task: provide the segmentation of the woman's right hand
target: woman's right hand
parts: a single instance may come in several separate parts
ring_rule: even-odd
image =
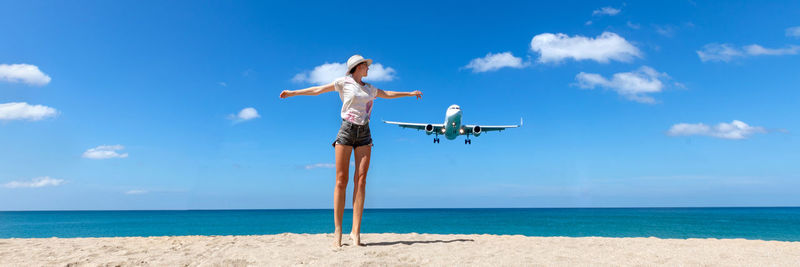
[[[288,90],[283,90],[280,94],[280,98],[286,98],[290,96],[289,93],[291,92]]]

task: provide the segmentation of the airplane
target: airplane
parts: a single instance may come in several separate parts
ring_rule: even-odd
[[[510,128],[516,128],[522,126],[522,119],[520,119],[520,125],[514,125],[487,126],[473,125],[461,125],[462,113],[460,106],[454,104],[448,107],[444,123],[440,124],[408,123],[404,122],[384,121],[382,122],[389,124],[397,125],[402,128],[408,128],[420,130],[425,130],[427,135],[435,134],[433,142],[435,143],[439,143],[438,135],[440,134],[444,135],[447,139],[452,140],[456,139],[460,135],[466,135],[465,144],[471,144],[471,140],[468,136],[472,135],[478,137],[481,133],[491,131],[501,131]]]

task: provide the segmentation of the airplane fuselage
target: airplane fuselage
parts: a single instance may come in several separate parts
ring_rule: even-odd
[[[447,110],[444,124],[443,133],[448,140],[453,140],[457,138],[460,134],[459,130],[461,129],[462,111],[458,108],[453,108],[452,106]]]

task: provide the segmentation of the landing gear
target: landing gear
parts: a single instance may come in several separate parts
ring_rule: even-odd
[[[471,144],[471,139],[469,139],[469,134],[466,135],[465,144]]]
[[[438,133],[437,133],[435,138],[433,139],[433,143],[439,143],[439,141],[440,141],[438,137]]]

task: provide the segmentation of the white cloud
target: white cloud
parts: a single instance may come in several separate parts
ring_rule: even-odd
[[[655,103],[655,99],[648,94],[661,92],[666,85],[661,81],[670,77],[665,73],[660,73],[653,69],[647,66],[643,66],[636,71],[618,73],[614,74],[610,80],[598,74],[581,72],[576,75],[577,86],[584,89],[593,89],[597,86],[613,90],[627,99],[642,103]]]
[[[629,27],[633,29],[640,29],[641,27],[641,25],[639,24],[631,23],[633,22],[629,21],[625,24]]]
[[[765,133],[767,132],[763,127],[751,126],[739,120],[734,120],[730,123],[720,123],[714,126],[713,127],[702,123],[691,124],[687,123],[681,123],[673,125],[667,132],[668,135],[673,136],[685,136],[700,135],[726,139],[744,139],[756,133]]]
[[[542,63],[554,62],[557,63],[565,59],[582,60],[593,60],[602,63],[607,63],[612,60],[627,62],[641,56],[640,50],[618,35],[611,32],[603,32],[600,36],[593,38],[578,35],[571,37],[562,33],[555,34],[549,33],[545,33],[534,36],[531,42],[531,50],[540,54],[538,61]]]
[[[383,67],[383,65],[379,63],[375,63],[370,65],[368,73],[368,76],[363,79],[369,81],[390,81],[394,79],[396,71],[390,67]]]
[[[121,153],[123,154],[118,153],[118,150],[123,150],[125,146],[119,145],[102,145],[97,147],[89,149],[82,154],[83,158],[94,159],[98,159],[121,158],[127,158],[129,153]]]
[[[610,7],[602,7],[601,9],[595,10],[593,11],[592,15],[595,16],[601,16],[605,15],[612,16],[616,15],[622,11],[619,9],[614,8]]]
[[[307,170],[315,169],[320,168],[334,168],[336,167],[335,164],[331,163],[317,163],[313,164],[305,165],[303,168]],[[351,160],[350,165],[351,167],[355,166],[355,162]]]
[[[523,63],[521,58],[513,56],[512,52],[505,52],[501,53],[494,54],[488,53],[485,57],[472,59],[469,64],[464,67],[470,69],[475,73],[480,72],[494,71],[506,67],[517,68],[521,68],[525,67],[528,63]]]
[[[23,120],[36,121],[55,116],[59,113],[57,110],[53,108],[41,105],[30,105],[25,102],[12,102],[0,104],[0,121],[15,120]]]
[[[786,36],[791,37],[800,38],[800,26],[794,26],[796,27],[791,27],[786,29]]]
[[[787,46],[786,48],[766,48],[757,44],[747,45],[740,48],[734,46],[730,44],[720,44],[712,43],[704,46],[702,50],[696,51],[702,62],[713,61],[718,61],[729,62],[738,57],[769,55],[775,56],[784,55],[796,55],[800,50],[800,46],[794,45]]]
[[[347,71],[347,67],[345,63],[327,63],[317,66],[312,70],[296,74],[291,81],[303,83],[304,82],[318,85],[322,85],[330,83],[336,79],[345,76]],[[390,81],[396,78],[396,71],[390,67],[385,67],[379,63],[374,63],[369,66],[368,76],[364,77],[364,81]]]
[[[219,85],[223,87],[227,87],[228,86],[226,82],[218,82],[218,86]]]
[[[327,84],[340,77],[344,76],[346,71],[347,71],[346,64],[342,63],[327,63],[327,62],[322,65],[315,67],[312,71],[308,72],[303,72],[295,75],[292,80],[296,82],[305,82],[320,85]]]
[[[672,37],[674,34],[675,30],[673,26],[669,25],[663,25],[665,26],[657,25],[652,26],[655,28],[656,33],[666,37]]]
[[[28,64],[0,64],[0,81],[3,81],[13,83],[24,83],[29,85],[42,86],[47,84],[52,80],[49,76],[40,71],[37,66]]]
[[[133,189],[135,190],[130,190],[125,192],[124,194],[129,195],[139,195],[148,193],[148,191],[144,190],[139,190]]]
[[[227,117],[237,123],[261,117],[260,116],[256,109],[251,107],[247,107],[238,112],[238,114],[232,114]]]
[[[335,168],[335,164],[331,163],[315,163],[317,164],[312,164],[304,166],[305,169],[307,170],[321,168]]]
[[[711,61],[723,61],[727,62],[736,57],[742,56],[743,52],[735,48],[729,44],[720,44],[712,43],[704,46],[702,51],[696,51],[702,62]]]
[[[47,176],[34,178],[30,181],[15,181],[9,182],[3,185],[4,187],[9,188],[37,188],[51,186],[58,186],[64,183],[64,179],[56,179]]]
[[[759,45],[754,44],[752,45],[744,46],[743,48],[745,52],[749,55],[757,56],[758,55],[793,55],[797,54],[800,50],[800,46],[792,45],[785,48],[781,48],[775,49],[765,48]]]

